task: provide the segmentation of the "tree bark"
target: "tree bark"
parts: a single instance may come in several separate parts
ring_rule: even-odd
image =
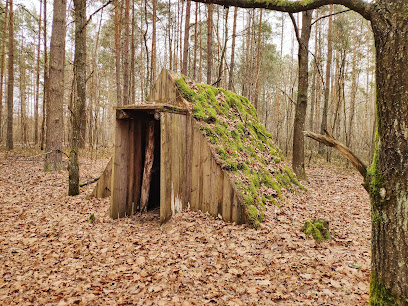
[[[66,0],[54,0],[54,6],[52,32],[51,38],[50,59],[49,84],[48,92],[46,116],[46,148],[50,153],[46,155],[44,167],[46,171],[58,170],[62,169],[62,153],[61,153],[63,138],[63,108],[64,86],[64,70],[65,54]]]
[[[189,40],[190,18],[191,4],[191,0],[187,0],[186,11],[185,27],[184,36],[183,53],[183,57],[182,74],[187,75],[188,61]]]
[[[260,58],[261,42],[262,22],[262,10],[261,8],[260,13],[258,29],[257,46],[256,65],[255,76],[255,80],[254,105],[257,111],[259,111],[259,107],[258,103],[259,97],[259,83],[260,63]]]
[[[0,72],[0,143],[2,142],[3,138],[3,126],[2,122],[3,114],[3,92],[4,69],[6,64],[5,59],[6,41],[8,14],[8,0],[6,0],[4,18],[2,30],[1,52],[0,65],[1,65]]]
[[[8,37],[9,42],[8,55],[9,53],[8,62],[8,76],[7,99],[7,133],[6,144],[7,150],[13,150],[14,146],[13,137],[13,110],[14,102],[13,104],[14,94],[14,25],[13,0],[9,0],[9,39]]]
[[[120,23],[120,8],[118,0],[114,0],[114,19],[115,41],[115,56],[116,78],[116,90],[117,106],[122,106],[121,86],[120,77],[121,79],[120,66],[121,68],[120,61],[120,38],[121,34]]]
[[[238,7],[235,7],[234,9],[233,28],[232,38],[231,53],[231,59],[230,64],[229,77],[228,90],[232,90],[233,86],[233,82],[235,63],[235,52],[236,32],[237,19],[238,11]]]
[[[195,7],[196,7],[195,11],[195,15],[194,34],[194,46],[193,65],[193,80],[196,80],[197,62],[197,50],[198,44],[197,46],[198,37],[198,33],[197,29],[198,25],[198,9],[199,3],[196,3]]]
[[[298,56],[298,89],[297,102],[295,108],[294,128],[293,137],[293,155],[292,166],[294,171],[298,178],[303,180],[307,178],[306,175],[304,161],[304,137],[303,133],[305,125],[307,104],[308,86],[308,54],[309,42],[311,31],[311,24],[313,11],[307,11],[302,13],[302,29],[301,34],[299,37],[298,29],[292,15],[292,19],[297,35],[299,47]]]
[[[75,33],[75,44],[74,67],[74,75],[77,93],[71,113],[71,140],[68,169],[69,173],[69,186],[68,195],[73,196],[79,194],[79,165],[78,161],[81,132],[81,125],[85,123],[82,120],[82,115],[85,111],[86,89],[86,6],[86,0],[74,0],[74,11]]]
[[[327,131],[327,125],[328,107],[330,91],[331,70],[332,58],[332,21],[333,5],[331,5],[329,12],[330,18],[329,16],[328,37],[327,35],[328,44],[327,48],[328,48],[327,54],[326,69],[325,80],[324,97],[322,117],[321,126],[320,130],[322,135],[326,129]],[[319,154],[323,155],[325,151],[324,145],[319,142],[319,148],[318,150]]]
[[[213,58],[212,51],[212,38],[213,18],[213,7],[212,3],[207,5],[208,10],[207,27],[207,84],[211,85],[212,73],[212,62]]]
[[[45,127],[46,123],[46,112],[48,95],[49,81],[49,62],[47,48],[47,14],[45,13],[47,10],[47,1],[44,1],[44,20],[43,25],[44,47],[44,73],[43,96],[42,114],[41,133],[41,138],[40,147],[42,151],[45,147],[46,131]]]
[[[36,92],[35,97],[34,118],[34,143],[37,144],[38,142],[38,130],[39,108],[39,99],[40,77],[40,53],[41,41],[42,19],[42,0],[40,0],[40,10],[38,24],[38,38],[36,66]]]
[[[157,14],[156,16],[157,7],[156,9],[157,4],[157,0],[152,0],[153,10],[153,16],[152,27],[153,25],[152,34],[152,47],[151,64],[151,68],[150,87],[156,79],[156,53],[157,55],[156,48],[156,22]]]
[[[124,15],[124,21],[123,19],[124,26],[123,49],[123,105],[128,105],[129,103],[129,47],[130,25],[129,21],[130,7],[130,0],[125,0]]]

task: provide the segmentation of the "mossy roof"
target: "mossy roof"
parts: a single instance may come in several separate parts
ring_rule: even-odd
[[[272,136],[259,121],[256,110],[252,104],[244,97],[221,88],[217,88],[204,84],[199,84],[184,76],[181,76],[174,81],[180,94],[188,103],[188,107],[203,133],[211,145],[211,149],[218,163],[225,171],[229,171],[236,190],[243,204],[247,206],[248,220],[256,228],[264,218],[264,212],[267,205],[279,205],[279,201],[282,200],[282,191],[296,191],[296,185],[302,188],[295,176],[284,161],[284,157],[281,151],[273,141]]]

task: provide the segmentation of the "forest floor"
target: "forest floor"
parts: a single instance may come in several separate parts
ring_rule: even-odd
[[[112,220],[108,217],[109,199],[85,199],[95,185],[82,188],[80,196],[67,197],[67,171],[43,172],[41,157],[27,157],[0,153],[0,304],[47,304],[58,305],[73,304],[200,305],[206,304],[233,305],[350,305],[367,304],[368,299],[370,264],[370,213],[368,196],[362,187],[359,175],[351,170],[334,166],[313,165],[306,170],[310,181],[303,185],[309,190],[298,195],[289,194],[282,208],[268,207],[265,222],[256,230],[243,225],[228,224],[202,213],[186,211],[177,215],[166,226],[160,227],[158,211],[119,220]],[[306,238],[301,229],[306,220],[320,217],[329,219],[333,240],[317,244],[312,238]],[[107,160],[81,159],[81,181],[96,177],[103,171]],[[94,223],[86,222],[92,213],[96,219]]]

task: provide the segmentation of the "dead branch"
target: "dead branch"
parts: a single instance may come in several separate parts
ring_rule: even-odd
[[[82,187],[86,186],[98,181],[100,178],[101,177],[96,177],[98,178],[93,178],[90,180],[84,183],[82,183],[78,186]]]
[[[331,135],[325,130],[326,135],[317,134],[309,131],[303,131],[304,135],[325,145],[333,148],[340,152],[340,154],[344,156],[347,160],[349,160],[352,164],[359,172],[363,177],[364,181],[366,179],[367,169],[366,165],[362,161],[346,146],[338,141]]]

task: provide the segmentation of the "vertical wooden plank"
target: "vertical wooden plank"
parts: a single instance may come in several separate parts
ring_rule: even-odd
[[[224,174],[223,193],[222,215],[223,220],[226,221],[230,222],[231,220],[231,208],[233,201],[233,190],[229,181],[228,176]]]
[[[134,118],[130,120],[129,128],[129,132],[128,136],[129,140],[129,152],[128,167],[129,171],[128,176],[128,184],[127,206],[126,210],[131,212],[131,216],[135,212],[133,203],[134,197],[134,174],[135,166],[134,168],[135,154],[135,123]]]
[[[129,128],[129,120],[116,120],[115,131],[114,159],[112,173],[112,185],[110,215],[112,219],[121,218],[130,215],[131,212],[126,212],[127,200],[128,167],[127,162],[128,162],[129,146],[128,138]]]
[[[236,224],[240,224],[241,211],[240,206],[237,195],[235,191],[233,191],[233,195],[232,210],[232,218],[231,216],[232,221],[238,223]]]
[[[211,150],[209,150],[210,156],[210,165],[211,163],[210,172],[211,170],[210,177],[210,197],[209,212],[212,216],[217,217],[218,213],[218,202],[217,185],[218,181],[217,180],[217,168],[218,166],[216,162],[211,153]]]
[[[172,148],[170,139],[171,129],[171,119],[168,113],[164,112],[161,115],[161,149],[160,172],[160,188],[161,192],[160,197],[160,222],[163,223],[170,219],[171,215],[171,180],[172,172],[171,174],[172,166],[171,150]]]
[[[185,168],[186,166],[185,175],[185,188],[184,195],[185,193],[184,199],[186,207],[191,207],[191,203],[192,181],[192,168],[193,162],[192,158],[193,154],[193,143],[192,120],[192,116],[188,112],[186,117],[185,144],[186,142],[185,157]]]
[[[192,149],[193,153],[192,156],[192,166],[191,173],[192,171],[191,190],[191,209],[195,211],[199,210],[200,192],[201,187],[200,182],[200,175],[201,177],[200,168],[200,164],[201,146],[200,142],[201,138],[201,133],[193,121],[192,128],[193,138],[192,145]]]
[[[172,176],[169,181],[171,188],[171,209],[173,215],[181,210],[181,202],[179,193],[180,171],[180,148],[179,141],[180,143],[179,136],[179,122],[177,114],[172,113],[168,113],[171,119],[171,136],[170,134],[171,140],[171,160],[172,158],[171,166],[171,170]]]
[[[217,216],[222,216],[223,193],[224,178],[224,174],[223,171],[219,165],[216,165],[216,191],[215,189],[216,195],[216,200],[217,212]]]
[[[142,142],[142,120],[143,120],[141,116],[136,116],[134,120],[135,120],[135,129],[134,138],[135,136],[134,144],[135,148],[134,153],[135,151],[134,166],[134,191],[133,195],[134,195],[133,201],[134,205],[133,211],[136,212],[140,209],[140,199],[142,180],[143,163]]]
[[[181,144],[180,149],[181,150],[180,155],[181,169],[180,176],[180,192],[182,203],[182,205],[183,209],[187,208],[188,203],[186,200],[187,196],[186,198],[187,172],[187,158],[186,154],[187,150],[187,133],[186,129],[187,119],[186,115],[180,114],[179,113],[180,120],[181,118],[180,126],[179,131],[180,129],[180,142],[181,140],[180,146]]]
[[[203,167],[202,173],[203,177],[203,182],[202,186],[203,190],[202,205],[202,209],[200,209],[204,212],[209,212],[210,208],[211,196],[212,191],[211,188],[211,153],[207,142],[204,138],[204,141],[202,141],[201,145],[203,156],[201,167]]]

